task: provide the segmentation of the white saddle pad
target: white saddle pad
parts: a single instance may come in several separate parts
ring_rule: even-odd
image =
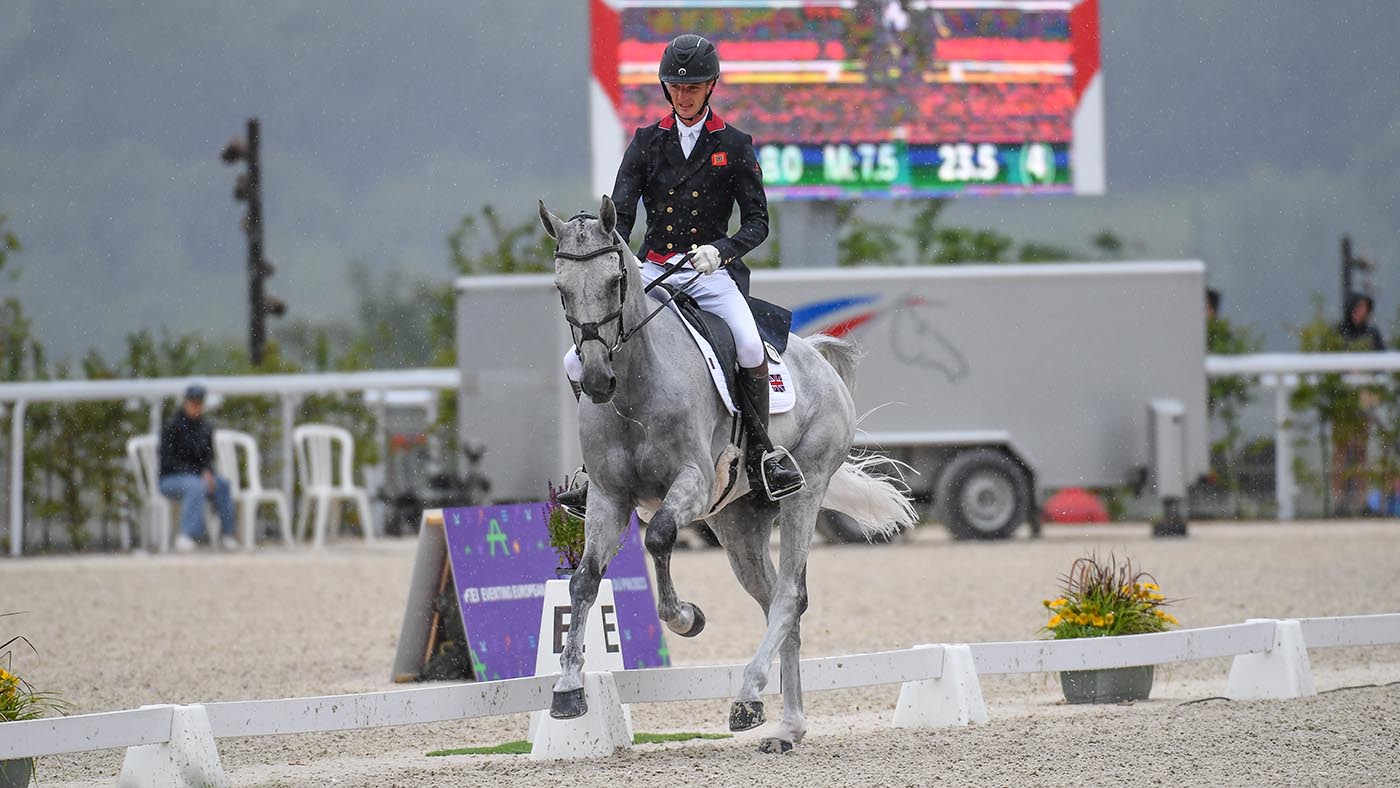
[[[796,398],[795,386],[784,361],[772,346],[765,343],[768,360],[770,391],[769,414],[785,413],[794,407]],[[686,327],[706,361],[713,382],[719,395],[732,415],[740,412],[731,397],[723,370],[709,342],[687,321],[682,317],[677,307],[671,305],[671,309]]]

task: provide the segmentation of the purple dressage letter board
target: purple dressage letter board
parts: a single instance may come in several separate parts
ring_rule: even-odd
[[[556,578],[557,556],[549,544],[543,502],[494,506],[444,509],[445,535],[452,574],[477,680],[492,680],[533,676],[545,581]],[[639,528],[634,515],[619,552],[609,564],[606,577],[613,582],[624,661],[628,668],[659,667],[670,664],[644,559]]]

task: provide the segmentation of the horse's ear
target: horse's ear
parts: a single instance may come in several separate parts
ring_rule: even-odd
[[[605,235],[611,237],[616,226],[617,218],[615,205],[609,195],[603,195],[599,215]]]
[[[539,202],[539,214],[544,230],[551,238],[558,239],[563,227],[563,222],[548,210],[541,199]]]

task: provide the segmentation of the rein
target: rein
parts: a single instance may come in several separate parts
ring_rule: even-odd
[[[598,341],[607,347],[609,362],[617,351],[659,313],[672,303],[676,295],[683,293],[703,274],[698,272],[677,289],[673,295],[651,312],[629,331],[622,320],[627,298],[628,279],[623,244],[619,242],[582,253],[570,253],[555,249],[554,258],[578,262],[591,260],[612,253],[618,254],[621,283],[621,293],[619,307],[598,321],[580,322],[570,315],[561,292],[561,303],[566,321],[579,330],[580,338],[576,344],[580,346],[587,341]],[[679,270],[692,259],[692,253],[687,253],[675,262],[668,265],[661,275],[644,287],[644,293],[649,292]],[[609,347],[598,329],[616,320],[619,327],[617,341]]]

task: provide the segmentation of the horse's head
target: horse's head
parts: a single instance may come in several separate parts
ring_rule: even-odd
[[[555,284],[560,293],[564,311],[583,363],[582,388],[594,403],[607,403],[616,391],[617,381],[613,367],[613,357],[625,337],[624,317],[628,296],[629,275],[625,245],[615,236],[616,210],[610,198],[604,195],[598,216],[580,213],[566,222],[553,215],[540,200],[539,214],[546,232],[556,241],[555,264]]]

